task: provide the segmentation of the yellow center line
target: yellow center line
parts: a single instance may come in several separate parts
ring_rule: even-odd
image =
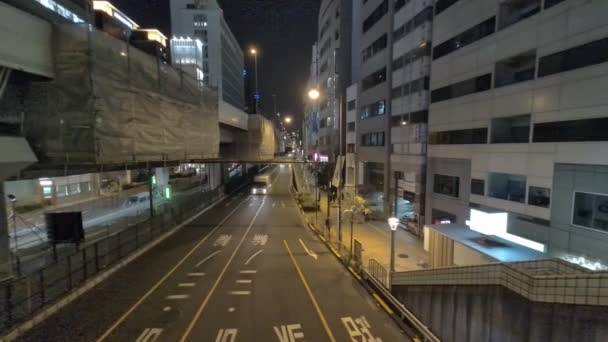
[[[374,293],[373,296],[376,300],[385,310],[389,315],[392,315],[393,313],[392,309],[379,297],[380,296]]]
[[[285,246],[292,261],[303,284],[311,300],[322,323],[331,342],[336,342],[336,339],[333,334],[322,312],[318,303],[307,282],[289,247],[287,241],[283,240]]]

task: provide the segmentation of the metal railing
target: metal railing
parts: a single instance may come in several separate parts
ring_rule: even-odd
[[[155,216],[99,240],[82,245],[77,249],[72,248],[62,250],[59,255],[41,268],[31,273],[0,283],[0,336],[15,326],[28,320],[43,309],[56,302],[74,289],[82,285],[89,279],[115,264],[123,258],[169,231],[192,215],[216,201],[222,196],[222,188],[203,193],[195,193],[164,204],[155,208]]]
[[[389,272],[378,262],[374,259],[369,259],[368,266],[368,273],[372,276],[381,284],[387,289],[389,289],[390,285]]]

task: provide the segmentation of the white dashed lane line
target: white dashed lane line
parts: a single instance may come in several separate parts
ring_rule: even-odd
[[[166,299],[173,300],[181,300],[186,299],[190,296],[188,295],[183,294],[180,294],[176,295],[170,295],[166,297]]]

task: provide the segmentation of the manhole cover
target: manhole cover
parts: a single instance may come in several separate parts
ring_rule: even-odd
[[[398,257],[401,258],[406,258],[410,257],[406,254],[400,253],[402,254],[398,254]]]

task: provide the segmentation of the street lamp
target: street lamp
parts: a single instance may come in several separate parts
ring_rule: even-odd
[[[255,114],[258,114],[259,90],[258,83],[259,76],[258,78],[258,60],[257,58],[258,52],[256,48],[251,48],[250,51],[251,55],[255,56],[254,57],[255,69]]]
[[[317,89],[313,88],[314,89],[310,89],[308,93],[308,97],[312,100],[316,100],[320,97],[320,93]]]
[[[292,118],[290,117],[285,117],[284,122],[288,124],[290,124],[292,122]]]
[[[395,231],[396,231],[399,224],[399,219],[395,217],[392,217],[388,219],[388,223],[391,230],[391,246],[390,267],[390,273],[394,273],[395,271],[395,267],[394,262],[395,258],[394,253],[395,255]]]

